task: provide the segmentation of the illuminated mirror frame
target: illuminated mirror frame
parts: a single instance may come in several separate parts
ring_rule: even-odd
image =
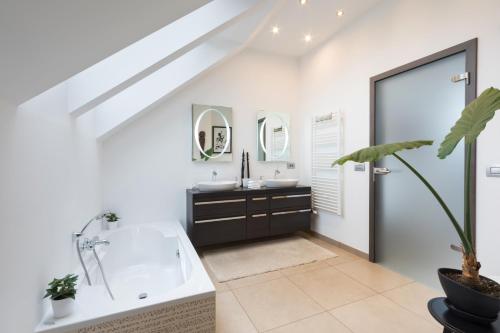
[[[265,154],[268,154],[267,148],[265,147],[264,140],[264,130],[266,126],[267,121],[270,116],[276,116],[281,122],[285,132],[285,143],[282,151],[275,157],[278,158],[284,155],[287,150],[289,141],[289,132],[287,124],[281,116],[277,113],[271,113],[267,115],[266,115],[265,119],[261,126],[259,134],[259,143],[261,147]]]
[[[229,124],[226,117],[222,112],[214,108],[210,108],[203,111],[198,117],[196,121],[194,132],[193,134],[196,145],[201,154],[210,159],[215,159],[221,157],[227,150],[229,146],[231,138],[231,132]],[[211,111],[218,113],[224,121],[225,127],[227,131],[227,138],[226,143],[222,151],[218,154],[214,156],[207,155],[203,150],[199,141],[198,134],[200,122],[204,115]]]

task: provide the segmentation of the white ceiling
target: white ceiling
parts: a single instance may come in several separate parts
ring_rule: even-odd
[[[0,97],[16,104],[20,103],[42,92],[110,55],[161,28],[211,0],[184,0],[180,1],[150,0],[146,1],[126,0],[0,0]]]
[[[363,15],[375,5],[382,0],[309,0],[305,6],[299,4],[299,0],[286,0],[284,5],[270,20],[267,25],[255,39],[250,47],[269,52],[290,56],[300,56],[324,42],[336,32],[340,30],[357,18]],[[277,25],[280,29],[280,33],[276,36],[271,33],[271,29],[273,25]],[[312,41],[308,43],[304,42],[304,34],[312,34]],[[342,9],[345,14],[341,17],[337,16],[337,9]]]

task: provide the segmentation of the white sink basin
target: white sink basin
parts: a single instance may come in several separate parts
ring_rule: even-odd
[[[197,183],[197,186],[200,191],[221,191],[234,189],[236,187],[237,183],[236,181],[205,181]]]
[[[293,187],[297,186],[298,182],[298,179],[269,179],[265,180],[265,186],[269,188],[278,188],[289,187]]]

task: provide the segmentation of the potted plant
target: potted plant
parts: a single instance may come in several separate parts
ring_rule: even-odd
[[[409,163],[396,153],[401,151],[434,144],[428,140],[393,143],[374,146],[359,150],[335,161],[333,165],[341,165],[349,161],[360,162],[374,162],[390,155],[396,158],[412,172],[429,190],[447,215],[461,242],[462,266],[461,270],[442,268],[438,270],[439,279],[447,297],[448,306],[459,315],[478,322],[487,323],[496,320],[500,311],[500,284],[478,274],[481,266],[477,259],[472,232],[471,193],[472,148],[477,138],[500,107],[500,89],[490,88],[483,92],[480,96],[465,107],[459,119],[441,144],[438,153],[438,157],[443,159],[452,153],[461,140],[465,140],[465,189],[464,198],[465,206],[463,227],[438,193],[426,179]]]
[[[108,213],[103,214],[103,218],[105,218],[108,229],[111,230],[116,229],[118,226],[118,222],[120,219],[115,213],[111,212],[106,212]]]
[[[69,274],[61,279],[54,278],[53,281],[48,284],[49,288],[47,289],[44,298],[50,297],[52,305],[53,313],[54,318],[61,318],[70,315],[74,311],[74,307],[76,291],[75,287],[78,276],[73,274]]]

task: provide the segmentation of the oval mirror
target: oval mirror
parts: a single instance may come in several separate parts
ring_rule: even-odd
[[[231,108],[199,105],[193,105],[193,160],[198,160],[207,161],[217,159],[225,161],[232,161],[231,143],[232,135],[231,119],[232,119]]]
[[[289,158],[289,117],[287,114],[270,112],[271,113],[263,112],[259,112],[258,117],[257,129],[258,131],[258,161],[287,161]]]

